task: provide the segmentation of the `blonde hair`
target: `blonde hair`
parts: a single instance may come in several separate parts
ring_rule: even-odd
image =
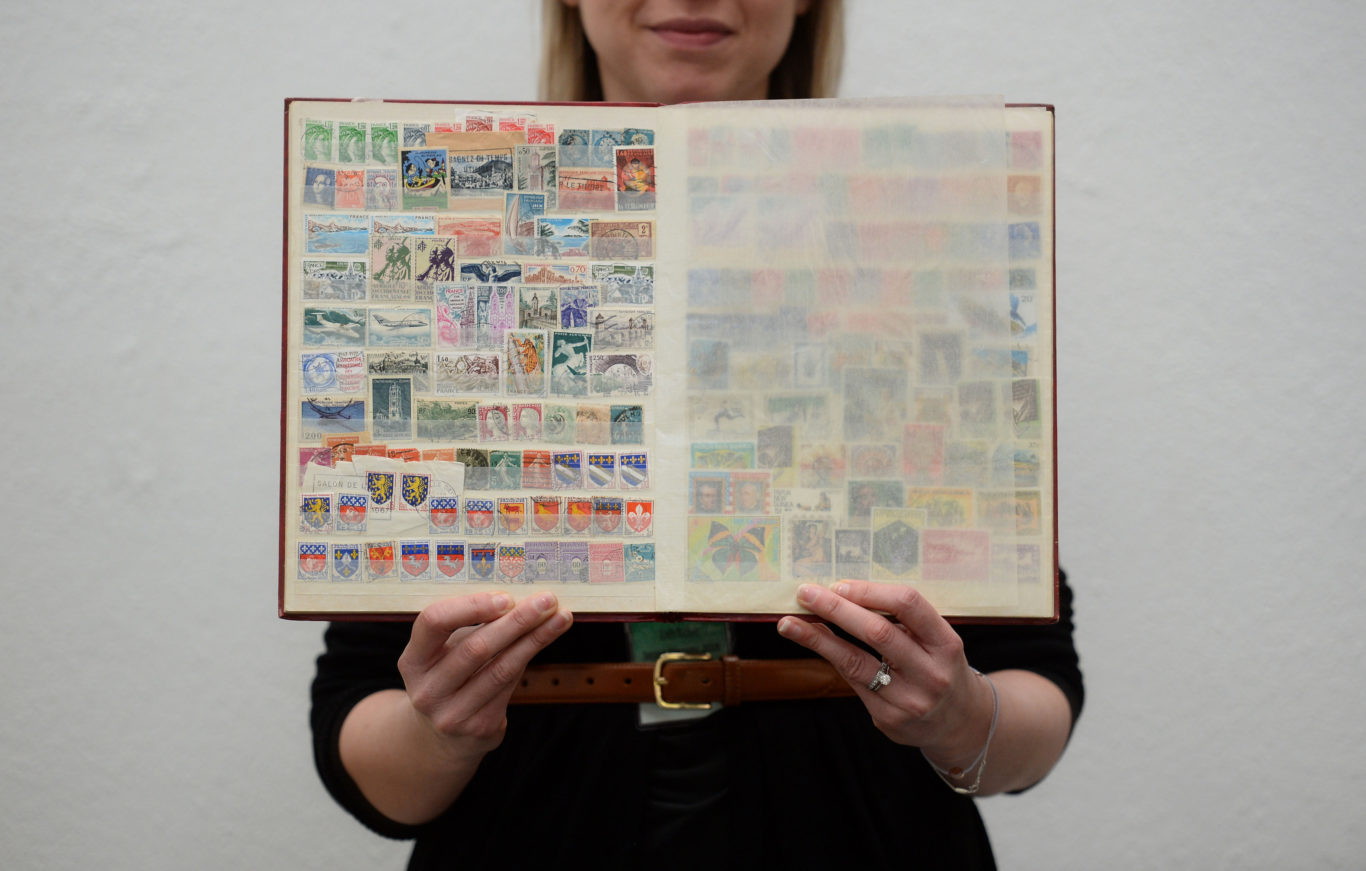
[[[833,97],[837,92],[842,65],[844,32],[843,0],[812,0],[808,11],[797,17],[787,49],[770,76],[767,98],[772,99],[791,99]],[[597,57],[585,34],[578,9],[569,7],[559,0],[542,0],[542,53],[539,84],[539,99],[543,101],[601,101],[603,97]]]

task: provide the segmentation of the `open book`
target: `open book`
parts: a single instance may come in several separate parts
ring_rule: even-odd
[[[974,99],[721,103],[674,106],[287,101],[280,612],[289,617],[411,613],[438,597],[506,585],[547,585],[580,615],[773,615],[798,612],[797,585],[856,577],[917,586],[945,616],[970,619],[1054,620],[1056,605],[1052,109]]]

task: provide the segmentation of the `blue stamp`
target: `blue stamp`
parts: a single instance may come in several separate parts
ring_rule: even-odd
[[[611,443],[615,445],[638,445],[643,443],[643,405],[612,405],[610,409],[610,419]]]
[[[618,461],[620,485],[625,489],[643,489],[649,487],[649,477],[648,458],[646,452],[620,453]]]
[[[559,543],[554,541],[537,541],[525,543],[525,557],[524,580],[531,583],[544,582],[558,582],[560,578],[560,566]]]
[[[1009,259],[1014,260],[1038,259],[1041,255],[1041,245],[1040,228],[1038,222],[1024,222],[1009,225]]]
[[[552,452],[552,488],[558,490],[583,488],[583,468],[582,451]]]
[[[298,580],[328,580],[328,563],[327,544],[319,542],[300,542],[298,546]]]
[[[612,453],[596,453],[590,452],[587,456],[587,472],[589,489],[614,489],[616,485],[616,455]]]
[[[315,393],[337,389],[337,369],[336,354],[327,353],[321,354],[303,354],[301,364],[303,386],[304,392]]]
[[[651,542],[625,544],[624,555],[625,581],[646,581],[653,582],[655,578],[655,545]]]
[[[435,544],[436,555],[435,566],[437,574],[436,581],[451,581],[460,580],[465,577],[466,561],[466,547],[465,542],[450,542],[442,541]]]
[[[331,564],[332,572],[332,579],[336,581],[350,581],[357,580],[361,573],[361,557],[359,545],[352,543],[345,544],[333,544]]]

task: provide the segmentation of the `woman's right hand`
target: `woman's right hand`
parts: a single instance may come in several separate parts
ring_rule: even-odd
[[[423,609],[414,622],[409,642],[397,663],[406,688],[379,691],[359,701],[343,722],[338,745],[342,763],[368,800],[387,817],[400,823],[419,824],[435,818],[457,798],[476,772],[483,757],[500,744],[506,730],[506,707],[531,658],[570,628],[572,614],[560,609],[554,594],[541,593],[515,604],[508,594],[483,592],[440,600]]]
[[[573,622],[569,610],[559,610],[556,596],[544,592],[515,604],[506,593],[479,593],[436,601],[422,610],[414,622],[410,639],[398,663],[411,706],[439,739],[457,754],[477,753],[480,757],[499,745],[506,728],[506,706],[532,657],[561,635]]]

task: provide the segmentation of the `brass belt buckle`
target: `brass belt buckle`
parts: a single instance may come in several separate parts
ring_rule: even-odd
[[[707,653],[696,654],[677,652],[664,652],[656,660],[653,672],[653,687],[656,704],[660,707],[666,709],[678,709],[709,710],[714,706],[710,703],[667,702],[663,697],[662,689],[668,682],[661,672],[666,662],[677,661],[707,661],[711,659],[711,654]]]

